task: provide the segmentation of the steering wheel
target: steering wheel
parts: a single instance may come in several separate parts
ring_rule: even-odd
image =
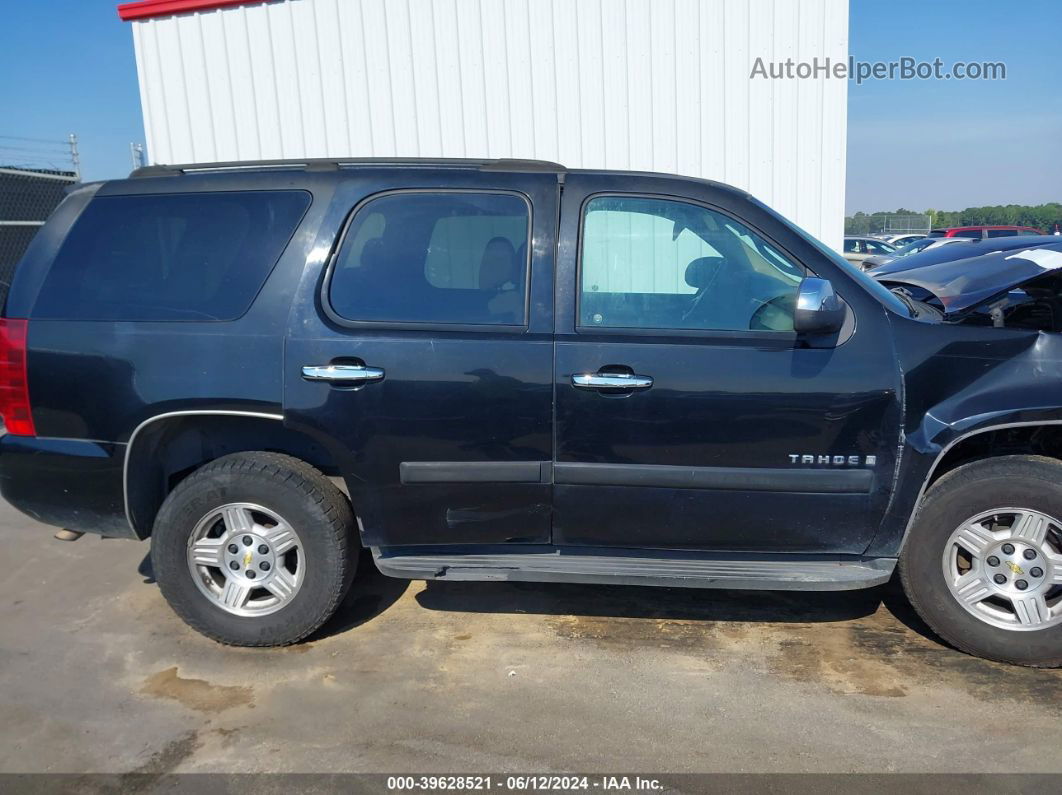
[[[754,311],[749,323],[749,330],[780,331],[792,331],[795,306],[795,294],[782,294],[766,301]]]

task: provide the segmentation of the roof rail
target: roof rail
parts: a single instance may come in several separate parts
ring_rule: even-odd
[[[272,169],[284,170],[331,171],[350,166],[393,166],[459,168],[476,168],[484,171],[562,173],[567,170],[563,165],[548,161],[525,159],[482,159],[434,158],[307,158],[298,159],[256,160],[169,165],[163,164],[140,167],[130,173],[130,178],[157,177],[216,171],[252,171]]]

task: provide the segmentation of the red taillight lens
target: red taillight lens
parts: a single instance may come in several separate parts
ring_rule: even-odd
[[[8,433],[23,436],[35,436],[35,430],[29,398],[26,362],[27,319],[0,319],[0,415]]]

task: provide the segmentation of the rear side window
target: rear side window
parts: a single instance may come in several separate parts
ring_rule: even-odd
[[[246,312],[286,246],[312,199],[305,191],[250,191],[97,197],[86,208],[63,243],[43,285],[32,314],[33,318],[130,321],[231,321]]]
[[[992,238],[1012,236],[1018,236],[1018,231],[1014,229],[989,229],[987,232],[987,237]]]
[[[332,311],[345,320],[385,323],[413,323],[521,326],[525,325],[530,213],[528,202],[518,195],[451,191],[435,193],[395,193],[370,200],[359,209],[352,220],[336,258],[327,293]]]

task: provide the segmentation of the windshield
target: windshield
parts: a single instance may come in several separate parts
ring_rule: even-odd
[[[795,232],[835,264],[890,310],[904,317],[908,317],[912,314],[910,307],[884,286],[857,266],[850,263],[842,256],[756,198],[750,196],[750,201]]]

